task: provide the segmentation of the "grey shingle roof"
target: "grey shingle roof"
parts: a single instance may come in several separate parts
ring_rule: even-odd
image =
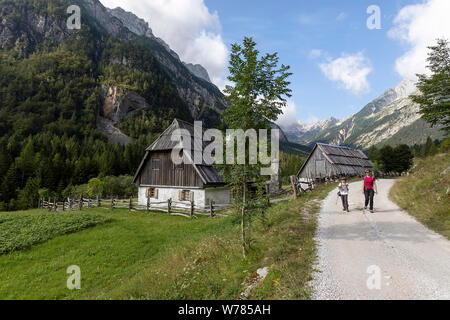
[[[348,147],[340,146],[336,146],[319,143],[318,142],[317,146],[324,154],[329,160],[332,164],[349,166],[368,167],[372,167],[373,165],[366,155],[360,150],[354,149]]]
[[[182,129],[177,133],[182,136],[183,146],[185,150],[192,149],[192,155],[194,151],[203,151],[210,142],[204,141],[199,143],[195,138],[194,133],[194,126],[187,122],[175,118],[171,125],[146,149],[146,153],[138,169],[134,178],[134,182],[136,182],[138,177],[149,154],[155,151],[169,151],[173,149],[177,146],[179,139],[172,139],[173,136],[177,136],[176,129]],[[204,163],[200,164],[192,164],[206,185],[223,185],[224,183],[223,178],[218,169],[210,165]],[[190,140],[190,145],[186,142]]]

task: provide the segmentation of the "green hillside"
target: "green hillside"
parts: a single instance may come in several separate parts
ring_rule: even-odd
[[[399,180],[391,190],[391,198],[401,207],[407,211],[425,225],[446,237],[450,240],[450,215],[449,211],[450,205],[450,154],[447,152],[423,159],[417,159],[414,166],[410,171],[410,175]]]

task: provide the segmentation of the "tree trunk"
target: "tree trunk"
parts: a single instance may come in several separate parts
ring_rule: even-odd
[[[246,203],[246,189],[247,187],[246,182],[244,177],[243,192],[243,204],[241,214],[241,226],[242,244],[243,256],[245,260],[247,257],[246,241],[245,232],[245,223]]]

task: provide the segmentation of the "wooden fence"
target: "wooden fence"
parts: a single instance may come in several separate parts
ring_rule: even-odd
[[[217,211],[227,209],[230,205],[216,204],[212,200],[207,208],[196,206],[193,201],[187,202],[177,202],[170,199],[158,202],[147,199],[146,205],[141,205],[132,198],[126,199],[120,199],[116,198],[104,199],[98,198],[70,197],[59,201],[55,198],[39,199],[39,208],[57,212],[78,210],[79,211],[90,208],[119,209],[127,209],[130,211],[142,211],[151,212],[158,211],[168,213],[169,215],[182,216],[188,218],[197,218],[197,215],[214,217],[227,216],[227,215],[217,213]]]

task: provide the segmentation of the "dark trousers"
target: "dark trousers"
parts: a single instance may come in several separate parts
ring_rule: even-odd
[[[373,204],[374,194],[374,190],[372,189],[365,189],[365,207],[367,207],[370,201],[370,210],[373,210]]]
[[[348,208],[348,195],[341,195],[342,205],[343,203],[343,208],[344,210],[348,210],[349,206]]]

